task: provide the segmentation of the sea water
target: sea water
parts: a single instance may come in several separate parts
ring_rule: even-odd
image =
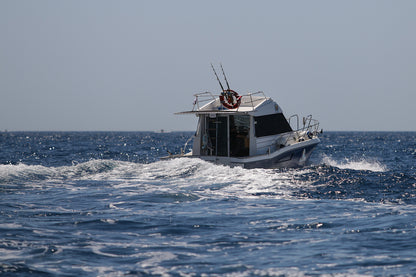
[[[197,159],[186,158],[159,160],[169,150],[177,154],[192,132],[159,133],[145,132],[4,132],[0,134],[0,275],[69,276],[339,276],[347,275],[380,276],[416,276],[416,132],[328,132],[321,136],[322,143],[316,148],[308,165],[297,169],[246,169],[213,164]]]

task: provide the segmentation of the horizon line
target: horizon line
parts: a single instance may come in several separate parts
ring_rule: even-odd
[[[195,130],[167,130],[163,129],[157,130],[11,130],[3,129],[5,130],[0,130],[0,133],[7,133],[30,132],[83,132],[136,132],[141,132],[160,133],[164,133],[187,132],[195,132]],[[323,133],[330,132],[416,132],[416,130],[323,130]]]

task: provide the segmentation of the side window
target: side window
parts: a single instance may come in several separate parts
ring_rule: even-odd
[[[262,116],[254,117],[255,127],[255,133],[256,137],[260,137],[274,135],[278,134],[292,131],[292,129],[286,119],[282,113],[277,113],[275,114]]]

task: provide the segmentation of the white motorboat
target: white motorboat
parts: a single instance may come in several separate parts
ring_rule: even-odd
[[[241,96],[230,88],[223,69],[224,77],[228,88],[224,89],[213,67],[213,70],[222,89],[221,94],[217,96],[209,92],[195,94],[195,99],[192,111],[179,112],[178,114],[194,114],[199,118],[196,132],[191,138],[193,142],[192,150],[186,154],[184,149],[181,154],[171,155],[165,158],[176,157],[193,157],[216,163],[247,168],[276,168],[305,166],[315,146],[321,142],[318,137],[319,131],[319,122],[310,115],[302,119],[303,126],[299,126],[299,118],[297,114],[288,118],[284,116],[281,107],[274,101],[262,92],[250,93]],[[184,146],[185,150],[190,139]]]

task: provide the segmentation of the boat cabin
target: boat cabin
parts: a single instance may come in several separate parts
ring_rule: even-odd
[[[241,97],[241,102],[237,108],[233,109],[225,108],[222,104],[220,99],[208,93],[197,94],[193,111],[179,113],[195,113],[199,118],[198,125],[193,144],[192,155],[203,156],[236,157],[244,157],[265,154],[271,152],[270,143],[280,135],[285,133],[292,132],[292,128],[284,116],[281,108],[274,101],[267,97],[261,92],[245,95]],[[201,107],[201,103],[209,102]]]

